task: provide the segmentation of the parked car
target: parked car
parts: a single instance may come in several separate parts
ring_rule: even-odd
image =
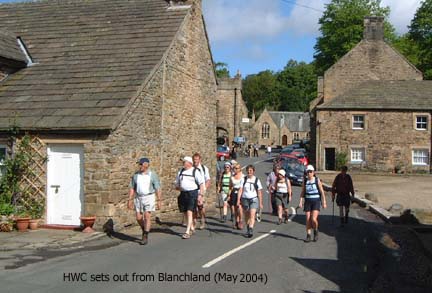
[[[298,152],[294,151],[289,155],[294,156],[304,165],[305,165],[305,166],[309,164],[309,160],[307,156],[302,152]]]
[[[285,170],[287,178],[289,179],[292,185],[299,185],[301,186],[303,182],[305,173],[305,166],[295,158],[285,158],[280,162],[281,167]]]
[[[300,152],[304,154],[308,153],[307,152],[305,148],[296,148],[292,151],[295,152]]]
[[[217,153],[216,151],[217,159],[220,161],[222,156],[224,159],[221,160],[230,160],[230,153],[227,146],[220,145],[218,146],[217,147]]]

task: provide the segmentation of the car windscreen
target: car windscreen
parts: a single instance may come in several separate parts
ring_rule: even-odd
[[[227,148],[223,146],[218,146],[217,149],[218,152],[227,152]]]

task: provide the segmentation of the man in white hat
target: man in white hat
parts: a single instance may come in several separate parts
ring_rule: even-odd
[[[182,236],[183,239],[189,239],[192,234],[195,230],[193,222],[193,214],[197,207],[197,203],[203,202],[203,199],[205,191],[205,185],[204,177],[201,173],[197,168],[193,167],[193,161],[192,157],[187,156],[183,158],[183,167],[178,173],[175,182],[176,189],[180,191],[180,195],[178,199],[178,204],[180,212],[184,213],[187,220],[187,225],[186,232]]]

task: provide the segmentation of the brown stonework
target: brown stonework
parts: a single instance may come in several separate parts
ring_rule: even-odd
[[[235,136],[244,136],[249,138],[248,130],[253,121],[246,123],[242,122],[242,118],[248,118],[248,110],[242,96],[242,79],[240,74],[238,74],[233,78],[224,78],[218,79],[217,102],[217,119],[218,137],[221,137],[225,135],[228,137],[228,143],[231,144]]]
[[[358,169],[365,169],[375,171],[393,171],[397,168],[407,172],[429,171],[429,166],[416,166],[412,164],[412,150],[418,148],[430,150],[431,131],[430,127],[425,131],[415,129],[414,124],[415,118],[412,112],[406,111],[326,111],[322,110],[318,112],[320,139],[318,150],[321,159],[320,166],[324,166],[324,149],[329,146],[335,146],[337,152],[344,152],[348,154],[348,162],[351,168]],[[350,161],[350,152],[352,147],[361,147],[365,149],[365,161],[359,165]],[[355,114],[364,114],[366,126],[364,130],[352,130],[352,116]],[[429,121],[431,116],[427,114]]]

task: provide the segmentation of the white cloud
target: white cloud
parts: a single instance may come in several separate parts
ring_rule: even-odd
[[[218,42],[231,41],[235,40],[239,41],[247,39],[258,39],[276,36],[288,29],[288,17],[282,15],[280,7],[281,2],[278,0],[245,0],[237,0],[233,1],[221,0],[209,0],[204,2],[204,12],[209,33],[210,36],[214,42]]]
[[[396,32],[402,34],[407,32],[408,30],[407,26],[409,25],[416,11],[420,5],[421,0],[383,0],[382,3],[383,6],[389,6],[391,10],[389,18],[389,21],[392,23],[396,30]]]

